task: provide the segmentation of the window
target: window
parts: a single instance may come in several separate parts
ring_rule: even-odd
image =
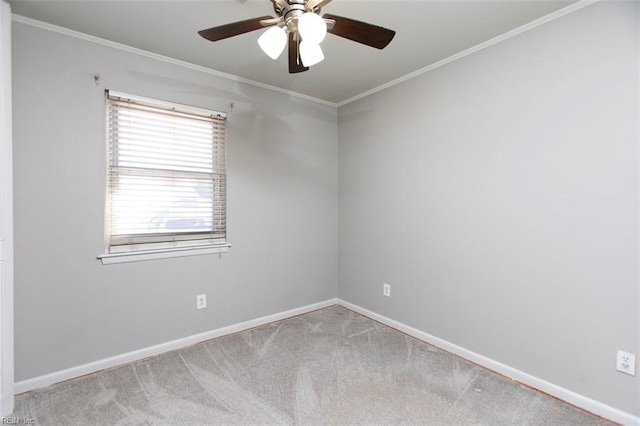
[[[100,256],[103,261],[125,255],[143,255],[200,249],[228,247],[226,239],[226,181],[225,166],[226,118],[224,114],[111,92],[107,92],[107,141],[108,149],[106,223],[107,254]],[[142,260],[159,256],[143,257],[134,260]]]

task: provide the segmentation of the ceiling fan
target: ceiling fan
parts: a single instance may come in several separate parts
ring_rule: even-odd
[[[320,9],[333,0],[271,0],[274,10],[277,17],[263,16],[227,24],[199,31],[198,34],[210,41],[217,41],[263,28],[270,27],[260,37],[258,42],[263,51],[273,59],[277,59],[288,44],[289,73],[297,73],[307,71],[309,67],[323,60],[324,55],[320,46],[327,32],[378,49],[382,49],[388,45],[395,35],[395,31],[348,18],[327,14],[320,17]]]

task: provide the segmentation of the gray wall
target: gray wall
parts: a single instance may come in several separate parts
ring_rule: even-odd
[[[335,109],[14,22],[15,299],[16,377],[18,381],[182,337],[339,296],[344,299],[561,386],[638,415],[638,379],[613,371],[617,348],[640,354],[638,292],[638,4],[597,4],[360,101]],[[94,257],[102,251],[105,172],[103,88],[229,112],[229,235],[233,248],[224,256],[202,256],[103,266]],[[209,308],[195,311],[195,294],[208,293]],[[392,298],[382,298],[382,282],[392,283]],[[340,143],[340,185],[338,189],[338,136]],[[103,76],[99,87],[92,80],[96,72]]]
[[[636,415],[640,414],[639,378],[615,372],[616,349],[640,353],[638,319],[638,200],[638,2],[596,4],[339,109],[339,297],[535,376]],[[392,284],[392,298],[382,297],[382,282]]]
[[[333,298],[337,296],[337,109],[210,75],[14,22],[13,42],[15,209],[15,362],[17,381],[244,321]],[[227,254],[189,257],[104,266],[95,257],[103,251],[103,220],[105,177],[105,121],[104,88],[229,112],[228,184],[228,234],[232,247]],[[195,310],[196,294],[208,293],[208,309]],[[97,87],[92,76],[99,72],[103,81]]]

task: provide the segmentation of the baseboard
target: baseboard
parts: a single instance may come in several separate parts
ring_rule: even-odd
[[[501,374],[513,380],[548,394],[589,412],[618,423],[629,426],[640,426],[640,418],[633,415],[546,381],[459,346],[389,318],[338,298],[339,305],[405,333],[411,336],[468,360],[483,367]]]
[[[204,341],[306,313],[337,304],[421,340],[531,387],[551,395],[585,410],[615,422],[630,426],[640,426],[640,418],[536,377],[444,340],[341,299],[330,299],[325,301],[274,314],[153,346],[37,377],[15,383],[14,389],[16,394],[22,393],[124,364],[185,347]],[[8,397],[0,399],[3,416],[11,401]]]
[[[123,354],[33,378],[15,383],[15,393],[18,394],[44,387],[60,382],[146,358],[170,351],[187,347],[200,342],[246,330],[258,326],[303,314],[337,304],[337,298],[324,301],[286,311],[243,322],[225,327],[175,340]]]

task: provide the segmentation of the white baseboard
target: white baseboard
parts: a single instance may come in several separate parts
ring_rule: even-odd
[[[404,324],[340,299],[330,299],[325,301],[290,310],[183,338],[56,372],[15,383],[15,393],[17,394],[33,390],[102,370],[189,346],[204,341],[306,313],[337,304],[440,348],[521,383],[546,393],[592,413],[621,424],[629,426],[640,426],[640,418],[531,375]],[[5,405],[9,405],[8,398],[1,398],[1,406],[4,416]]]
[[[48,374],[29,379],[15,383],[15,393],[17,394],[48,386],[56,383],[124,364],[185,347],[204,341],[242,331],[255,327],[306,313],[337,304],[337,298],[324,301],[248,321],[179,339],[97,361]]]
[[[338,298],[339,305],[391,327],[432,345],[459,356],[483,367],[501,374],[513,380],[546,393],[582,409],[615,422],[630,426],[640,426],[640,418],[633,415],[546,381],[459,346],[399,322]]]

